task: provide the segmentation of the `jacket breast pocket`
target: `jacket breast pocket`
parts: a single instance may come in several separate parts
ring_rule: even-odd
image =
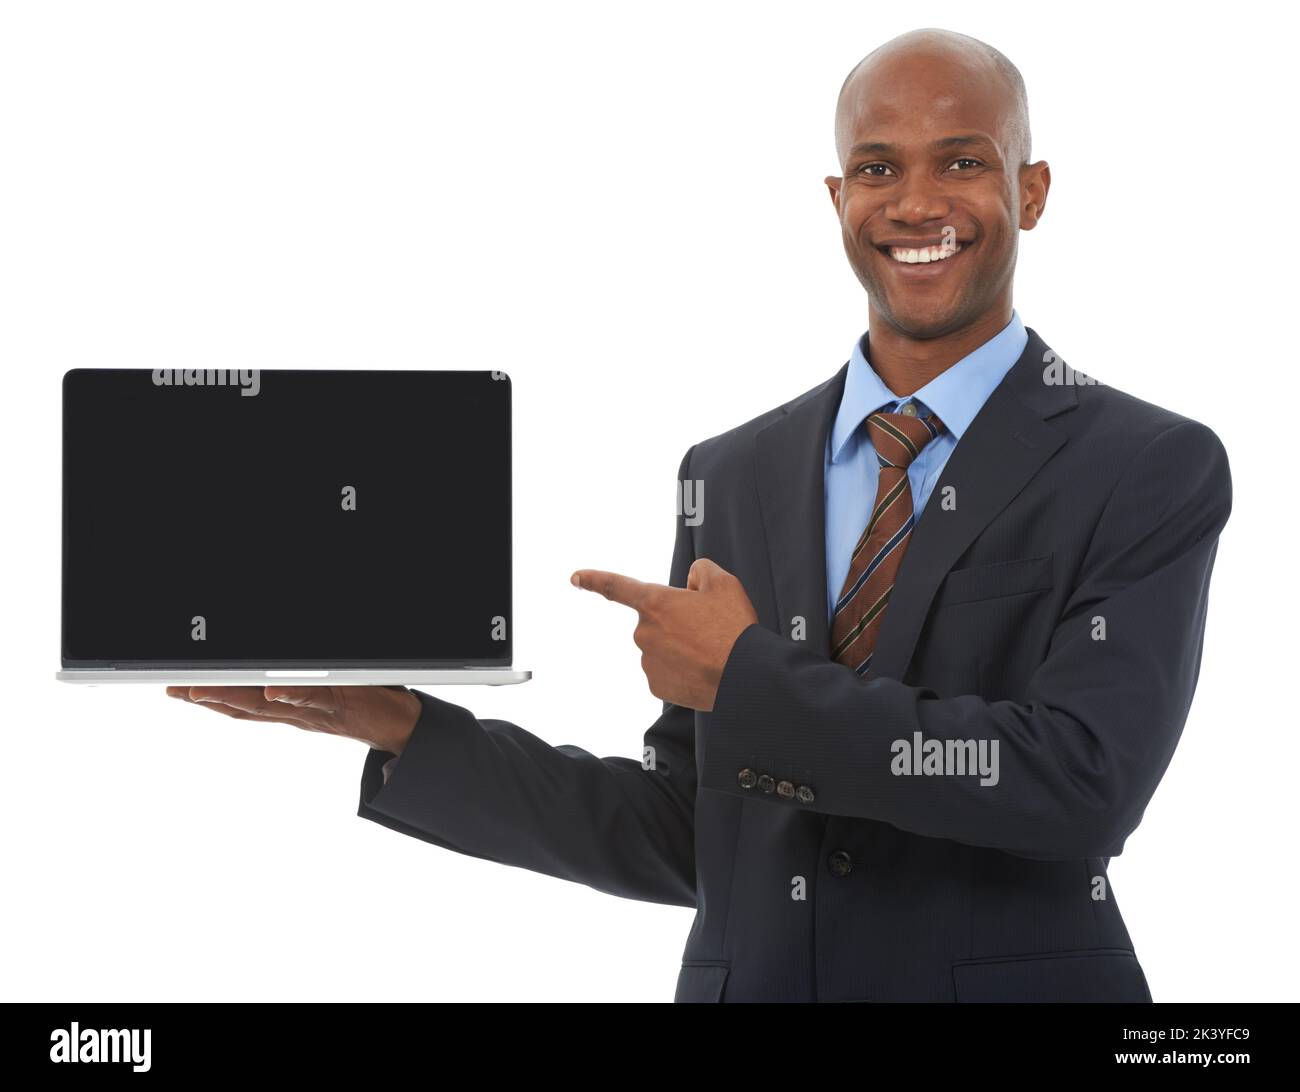
[[[683,961],[679,974],[674,999],[674,1003],[705,1003],[722,1001],[730,964],[720,961]]]
[[[1152,999],[1143,971],[1134,953],[1126,949],[1096,949],[956,962],[952,968],[955,1002],[998,1003],[1150,1003]]]
[[[1046,590],[1053,586],[1053,554],[991,563],[951,570],[945,578],[936,596],[935,607],[942,607],[963,603],[1007,597]]]

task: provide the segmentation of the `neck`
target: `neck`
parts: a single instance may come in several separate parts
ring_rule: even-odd
[[[984,314],[973,323],[949,334],[929,339],[913,339],[888,323],[872,304],[869,308],[869,340],[870,364],[891,391],[900,396],[909,396],[1000,332],[1012,319],[1012,303],[1008,300]]]

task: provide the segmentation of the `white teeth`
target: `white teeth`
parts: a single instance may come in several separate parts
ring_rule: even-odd
[[[940,245],[936,246],[917,248],[889,247],[889,254],[894,260],[907,264],[929,263],[944,260],[956,254],[962,249],[961,244],[954,244],[951,248]]]

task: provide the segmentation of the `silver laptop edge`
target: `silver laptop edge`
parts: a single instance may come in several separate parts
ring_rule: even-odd
[[[347,685],[510,685],[524,682],[531,678],[532,671],[501,667],[454,669],[305,669],[257,670],[243,669],[197,670],[67,669],[56,672],[57,681],[86,684],[157,683],[172,685],[204,685],[259,686],[290,684],[329,686]]]

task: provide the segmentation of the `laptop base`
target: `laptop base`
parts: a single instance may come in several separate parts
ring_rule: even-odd
[[[210,670],[196,669],[67,669],[56,672],[57,681],[84,684],[144,683],[148,684],[250,686],[284,685],[325,686],[356,685],[514,685],[531,679],[532,671],[501,667],[472,667],[455,669],[277,669],[261,670],[238,668]]]

